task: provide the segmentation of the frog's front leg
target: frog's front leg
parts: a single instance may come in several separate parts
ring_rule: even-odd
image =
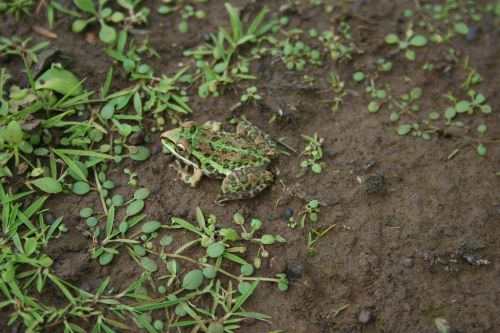
[[[183,166],[177,159],[174,166],[174,164],[169,165],[172,167],[178,172],[182,181],[191,187],[196,187],[196,186],[201,179],[203,175],[203,173],[201,169],[195,168],[193,173],[189,173],[189,166]]]
[[[226,176],[223,180],[221,188],[222,192],[216,199],[216,203],[220,204],[227,201],[253,198],[273,183],[274,179],[274,175],[262,166],[243,168],[235,170]]]

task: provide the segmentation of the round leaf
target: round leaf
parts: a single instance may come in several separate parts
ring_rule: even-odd
[[[425,36],[421,35],[415,35],[410,41],[410,45],[417,47],[421,47],[426,45],[427,44],[427,40]]]
[[[200,269],[196,269],[189,272],[184,276],[183,280],[182,287],[187,290],[194,290],[201,286],[203,282],[203,273]]]
[[[81,181],[77,182],[72,185],[72,190],[75,194],[82,195],[83,195],[89,192],[90,190],[90,186],[88,183]]]
[[[140,147],[137,147],[137,152],[134,153],[130,155],[131,158],[136,161],[143,161],[150,157],[150,152],[148,148],[142,146],[138,146]]]
[[[156,272],[158,269],[156,262],[151,259],[147,257],[144,257],[140,259],[141,265],[146,271],[152,272]]]
[[[82,218],[87,218],[91,216],[93,212],[93,209],[89,207],[85,207],[87,208],[82,208],[79,213]]]
[[[108,265],[113,259],[114,254],[107,252],[103,252],[99,257],[99,264],[103,266]]]
[[[148,234],[154,232],[160,228],[161,227],[161,223],[158,221],[151,221],[144,223],[142,226],[142,232]]]
[[[150,194],[150,190],[147,188],[144,187],[139,189],[134,192],[134,198],[138,200],[145,200]]]
[[[395,34],[388,34],[385,38],[385,42],[388,44],[395,44],[399,42],[399,39],[397,35]]]
[[[138,214],[144,207],[144,201],[142,200],[136,200],[132,202],[127,206],[126,213],[128,216],[132,216]]]
[[[211,279],[215,278],[216,274],[216,270],[214,266],[212,265],[207,265],[203,270],[203,274],[206,278]]]
[[[410,132],[412,128],[411,126],[407,124],[403,124],[397,129],[397,133],[401,136],[406,135]]]
[[[168,235],[163,236],[160,240],[160,245],[164,246],[168,246],[171,245],[173,241],[173,237]]]
[[[112,27],[105,24],[102,24],[99,33],[99,39],[105,43],[109,44],[113,44],[115,42],[117,34],[115,29]]]
[[[216,258],[220,257],[224,252],[225,250],[225,246],[223,243],[219,242],[217,242],[210,244],[207,248],[207,253],[209,257]]]

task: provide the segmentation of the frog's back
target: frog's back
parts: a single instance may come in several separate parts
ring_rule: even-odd
[[[234,133],[221,131],[217,132],[202,129],[203,132],[196,136],[196,142],[192,142],[197,148],[194,153],[200,164],[201,168],[206,175],[215,178],[222,178],[237,169],[248,167],[261,166],[267,165],[270,161],[269,157],[255,145],[252,141],[245,137],[240,137]]]

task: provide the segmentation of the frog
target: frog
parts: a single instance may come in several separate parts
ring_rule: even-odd
[[[221,192],[215,200],[216,204],[221,205],[228,201],[253,198],[270,186],[275,180],[274,173],[269,170],[271,161],[283,153],[288,154],[290,147],[276,140],[246,119],[239,119],[235,132],[223,131],[221,122],[213,121],[202,123],[191,121],[183,122],[181,126],[167,131],[161,134],[161,140],[166,150],[175,156],[176,164],[172,165],[179,172],[181,180],[192,187],[196,187],[203,176],[218,179],[222,179]],[[193,172],[189,173],[189,167],[193,168]]]

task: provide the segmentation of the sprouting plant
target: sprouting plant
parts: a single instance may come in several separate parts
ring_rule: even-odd
[[[345,84],[337,73],[333,73],[331,74],[330,75],[330,84],[332,89],[335,93],[336,95],[333,99],[333,104],[331,108],[332,112],[337,112],[340,108],[340,107],[343,103],[343,98],[348,94],[345,90]]]
[[[297,217],[300,217],[300,221],[298,223],[303,229],[308,218],[312,222],[317,222],[319,218],[320,206],[320,202],[314,198],[307,203],[302,211],[298,213]],[[297,219],[293,216],[289,218],[289,222],[288,224],[290,228],[294,229],[297,225]]]
[[[385,38],[385,43],[392,45],[397,45],[398,49],[405,52],[405,56],[408,60],[413,61],[416,59],[415,51],[409,47],[415,47],[419,48],[425,46],[427,43],[427,38],[422,35],[415,35],[412,25],[413,24],[409,24],[407,31],[406,29],[405,37],[401,40],[395,33],[388,34]]]
[[[301,161],[300,166],[306,171],[309,167],[315,173],[321,173],[324,167],[324,162],[321,162],[322,156],[323,158],[322,144],[324,140],[323,138],[319,138],[317,134],[312,135],[314,136],[301,135],[306,140],[307,144],[304,150],[301,155],[307,158]]]
[[[245,30],[241,19],[237,10],[230,4],[226,2],[225,7],[228,13],[231,25],[230,33],[220,26],[218,35],[211,34],[211,42],[195,50],[189,51],[185,51],[183,55],[195,57],[196,61],[196,73],[192,80],[202,80],[201,84],[198,88],[198,93],[200,97],[205,98],[211,95],[218,96],[220,86],[226,84],[234,82],[241,79],[250,79],[255,78],[247,73],[249,72],[248,60],[240,55],[239,52],[243,45],[256,43],[259,39],[276,25],[276,21],[272,21],[266,24],[262,24],[268,11],[266,7],[261,10]]]
[[[15,17],[16,21],[20,21],[21,15],[31,15],[31,9],[36,2],[33,0],[3,0],[0,4],[0,13],[6,12]]]
[[[242,103],[246,103],[252,101],[257,101],[261,99],[261,97],[258,93],[258,90],[256,86],[253,86],[246,88],[246,93],[241,96],[240,100]]]
[[[314,248],[314,244],[336,226],[336,224],[333,224],[328,227],[322,230],[318,228],[311,228],[308,232],[307,244],[308,250],[308,255],[310,256],[314,256],[318,253],[317,252]]]
[[[196,9],[195,1],[190,2],[186,0],[163,0],[163,5],[158,7],[158,13],[165,15],[170,14],[176,12],[180,12],[181,16],[181,21],[178,25],[179,32],[183,33],[187,33],[189,29],[189,25],[188,22],[190,18],[195,18],[200,20],[205,18],[206,14],[202,9]],[[200,3],[205,2],[205,0],[196,0]]]
[[[149,13],[149,9],[145,7],[139,10],[136,8],[143,0],[118,0],[117,3],[126,13],[119,11],[114,11],[111,7],[107,7],[108,0],[99,0],[97,8],[92,0],[73,0],[74,5],[79,9],[87,14],[91,14],[90,18],[79,18],[74,21],[72,25],[72,31],[76,33],[82,32],[90,23],[97,21],[100,24],[99,39],[105,43],[110,44],[114,44],[117,39],[117,34],[116,29],[111,25],[122,23],[127,28],[136,25],[146,23]]]

